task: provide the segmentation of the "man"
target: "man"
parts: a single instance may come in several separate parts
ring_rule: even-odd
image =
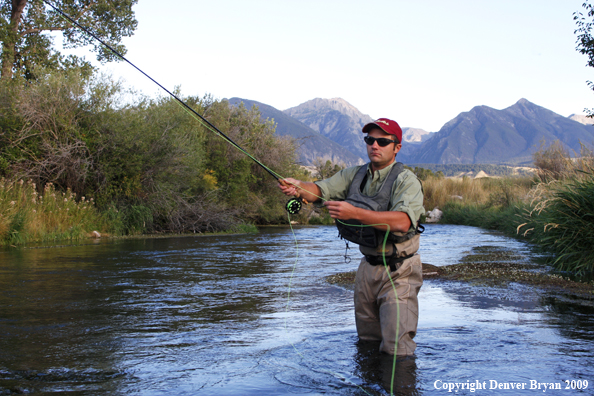
[[[363,256],[356,275],[354,300],[357,331],[360,339],[366,341],[381,341],[380,351],[406,357],[414,353],[417,344],[413,341],[417,329],[418,315],[418,304],[417,295],[422,284],[422,270],[420,257],[417,253],[420,233],[418,223],[421,215],[424,211],[422,185],[414,174],[395,161],[396,155],[402,147],[402,130],[395,121],[381,118],[364,126],[362,132],[367,134],[365,139],[370,164],[348,168],[327,179],[313,183],[287,178],[279,184],[281,191],[288,196],[298,196],[310,202],[323,201],[336,223],[342,237],[358,244]],[[384,249],[384,239],[389,228],[389,237]]]

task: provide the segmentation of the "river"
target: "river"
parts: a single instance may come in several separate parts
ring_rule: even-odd
[[[351,291],[325,282],[326,275],[357,269],[359,252],[351,247],[345,260],[345,244],[337,238],[336,228],[320,226],[295,228],[297,247],[290,228],[264,228],[258,234],[197,237],[131,239],[90,242],[68,246],[0,250],[0,393],[120,395],[389,395],[392,377],[393,358],[377,353],[375,347],[358,343],[354,322]],[[426,279],[419,295],[420,314],[416,357],[397,361],[393,393],[406,395],[437,394],[542,394],[543,389],[529,389],[541,383],[559,384],[562,390],[546,390],[546,394],[594,394],[594,309],[558,300],[518,283],[498,288]],[[475,246],[502,246],[531,260],[531,250],[521,242],[470,226],[428,225],[421,239],[422,262],[437,265],[455,264]],[[524,383],[524,389],[498,389],[518,383]],[[458,384],[458,392],[443,389]]]

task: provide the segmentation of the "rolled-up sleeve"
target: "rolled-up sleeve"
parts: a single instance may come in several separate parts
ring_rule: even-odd
[[[324,201],[345,200],[347,196],[348,189],[359,167],[359,166],[344,169],[338,172],[330,178],[314,182],[320,189],[322,193],[321,196]]]
[[[423,201],[423,192],[421,183],[413,172],[405,169],[399,176],[394,184],[392,191],[392,197],[390,211],[397,211],[406,213],[409,217],[411,221],[411,231],[415,229],[418,221],[424,212]]]

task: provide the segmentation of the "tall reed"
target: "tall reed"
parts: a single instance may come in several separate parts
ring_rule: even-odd
[[[568,178],[539,184],[533,191],[533,199],[529,210],[524,215],[525,222],[517,228],[519,232],[540,246],[544,250],[553,254],[552,263],[557,269],[574,272],[581,274],[594,271],[594,206],[594,172],[581,171]]]
[[[511,235],[522,237],[533,243],[543,251],[550,254],[550,262],[556,269],[582,274],[594,271],[594,187],[594,157],[591,151],[584,147],[580,157],[572,158],[557,145],[536,154],[535,161],[539,166],[536,177],[527,178],[449,179],[428,178],[423,184],[425,193],[425,206],[427,210],[437,207],[444,211],[443,223],[470,225],[499,230]]]
[[[84,237],[93,230],[105,230],[107,225],[95,207],[92,199],[87,200],[84,196],[77,200],[76,195],[70,191],[63,193],[58,192],[51,183],[46,184],[40,194],[35,184],[30,181],[13,181],[5,179],[0,179],[0,245],[12,245],[35,241],[43,241],[65,239],[76,239]]]

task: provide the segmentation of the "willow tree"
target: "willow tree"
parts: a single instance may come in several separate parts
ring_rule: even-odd
[[[573,18],[576,23],[577,27],[574,33],[578,36],[576,41],[577,45],[576,49],[581,53],[588,56],[587,66],[594,67],[594,36],[593,32],[594,28],[594,4],[590,1],[586,1],[582,5],[586,12],[575,12]],[[594,109],[583,109],[587,112],[589,117],[594,117]],[[594,82],[588,81],[590,88],[594,90]]]
[[[54,68],[66,67],[74,65],[90,67],[88,63],[74,56],[64,57],[53,46],[53,37],[50,32],[62,32],[64,48],[74,48],[89,45],[93,47],[99,61],[104,62],[116,59],[115,55],[74,26],[41,0],[0,0],[0,39],[2,43],[1,66],[1,80],[7,80],[18,74],[28,79],[34,78],[33,69],[38,66]],[[51,0],[52,4],[103,39],[122,54],[126,54],[126,48],[120,43],[123,37],[132,35],[137,25],[132,7],[138,0]]]

